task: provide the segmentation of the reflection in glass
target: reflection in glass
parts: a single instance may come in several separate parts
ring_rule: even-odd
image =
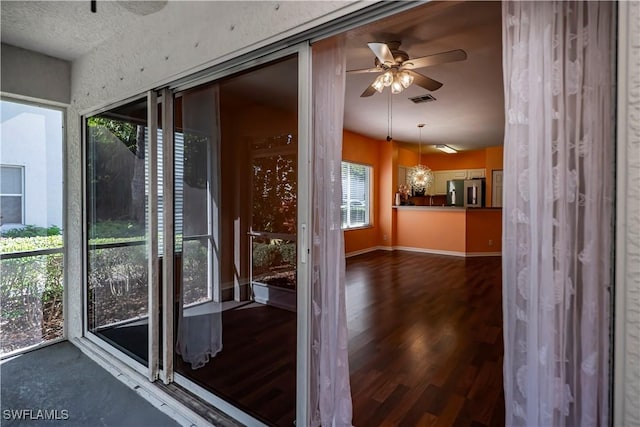
[[[191,91],[176,103],[179,113],[175,136],[175,209],[176,255],[178,280],[176,284],[178,299],[176,353],[193,369],[201,368],[222,349],[222,324],[219,291],[219,270],[211,257],[218,245],[218,227],[213,215],[213,207],[219,204],[219,188],[211,179],[213,169],[218,170],[219,136],[217,115],[210,113],[217,111],[219,92],[215,84],[202,89]]]
[[[87,163],[86,169],[87,191],[87,307],[88,330],[119,348],[145,365],[148,359],[148,275],[146,226],[148,167],[145,154],[148,146],[147,109],[146,100],[141,100],[86,119]]]
[[[176,372],[269,424],[293,426],[296,398],[296,312],[297,124],[297,57],[289,58],[178,94],[175,99],[175,179],[176,287],[180,300],[177,305]]]

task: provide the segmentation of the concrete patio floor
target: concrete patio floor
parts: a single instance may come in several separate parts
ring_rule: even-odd
[[[63,342],[45,347],[2,361],[0,368],[1,399],[0,404],[0,426],[38,426],[42,425],[131,427],[171,427],[180,425],[97,364],[69,342]]]

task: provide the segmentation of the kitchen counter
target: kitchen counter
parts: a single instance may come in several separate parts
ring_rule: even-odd
[[[457,210],[480,211],[486,211],[484,210],[493,211],[500,211],[503,209],[499,207],[483,207],[479,208],[473,207],[448,206],[441,206],[415,205],[400,205],[398,206],[393,206],[394,209],[406,209],[429,210]]]
[[[456,210],[465,210],[465,207],[453,206],[439,206],[417,205],[400,205],[398,206],[393,206],[394,209],[398,209],[421,210],[443,210],[447,211]]]
[[[480,256],[499,255],[501,251],[502,229],[502,208],[468,208],[453,206],[393,206],[394,221],[396,229],[394,246],[398,249],[402,249],[457,256]]]

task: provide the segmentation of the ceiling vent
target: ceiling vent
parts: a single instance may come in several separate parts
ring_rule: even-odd
[[[423,95],[410,98],[408,99],[417,104],[422,103],[435,101],[437,99],[430,94],[427,94]]]

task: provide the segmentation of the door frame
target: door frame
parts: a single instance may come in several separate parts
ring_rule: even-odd
[[[297,303],[296,318],[297,322],[296,353],[296,420],[309,420],[310,346],[311,268],[310,264],[311,256],[311,202],[311,166],[313,149],[312,145],[311,100],[311,48],[309,42],[303,42],[287,48],[248,60],[240,64],[212,73],[205,77],[199,76],[193,80],[176,84],[162,89],[163,98],[205,84],[278,60],[287,56],[297,55],[298,71],[298,185],[297,208]],[[264,425],[258,420],[180,374],[173,371],[173,358],[172,347],[167,348],[166,343],[173,342],[173,337],[165,327],[163,337],[165,358],[160,376],[165,383],[174,382],[241,422],[250,425]],[[163,324],[173,319],[173,283],[166,283],[169,278],[173,279],[173,269],[163,272],[164,284]],[[165,150],[164,165],[165,170],[164,201],[173,200],[172,186],[167,185],[166,169],[170,163]],[[165,243],[173,240],[173,229],[165,226],[163,230]],[[172,259],[174,246],[165,244],[165,259]],[[163,122],[163,129],[173,133],[173,120],[170,126]],[[168,150],[167,140],[163,132],[163,147]],[[164,224],[169,224],[169,218],[165,217]],[[171,256],[166,258],[168,248],[171,252]]]
[[[81,155],[82,163],[81,172],[82,206],[81,226],[82,230],[82,276],[81,280],[82,336],[114,359],[125,364],[138,373],[149,379],[151,362],[146,366],[101,338],[96,334],[90,331],[88,327],[89,322],[88,315],[88,253],[88,236],[87,221],[88,217],[87,176],[87,127],[86,122],[88,118],[142,99],[149,101],[148,92],[136,94],[114,103],[80,113],[81,135]],[[149,329],[148,341],[151,346],[151,329]],[[147,112],[150,107],[147,103]],[[148,263],[152,263],[149,258]]]

